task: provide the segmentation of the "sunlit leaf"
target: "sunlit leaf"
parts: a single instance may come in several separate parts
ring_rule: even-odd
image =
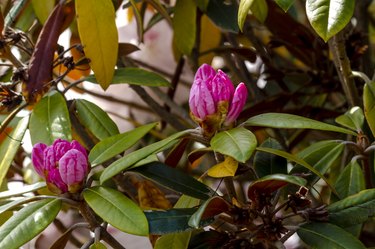
[[[89,248],[90,249],[107,249],[107,248],[103,243],[99,242],[96,242],[92,244]]]
[[[213,150],[222,154],[233,157],[237,161],[244,163],[250,158],[255,149],[257,142],[255,135],[250,131],[242,127],[238,127],[233,129],[217,133],[211,140],[210,143]]]
[[[12,163],[20,145],[28,125],[29,121],[29,120],[28,116],[19,121],[15,128],[12,131],[5,139],[5,140],[1,142],[0,147],[0,159],[1,157],[0,166],[0,186],[2,185],[4,177],[5,177],[7,173],[9,168]]]
[[[339,0],[341,1],[333,0],[306,0],[306,12],[308,19],[310,23],[314,29],[323,40],[327,42],[330,38],[344,28],[352,18],[355,6],[355,1],[351,0]]]
[[[244,126],[257,126],[274,128],[297,129],[310,129],[339,132],[356,136],[357,134],[353,131],[332,125],[318,121],[303,117],[295,115],[282,113],[265,113],[252,117],[246,121],[245,120]]]
[[[84,198],[88,204],[94,211],[98,215],[104,220],[113,226],[124,232],[136,235],[147,236],[149,231],[148,228],[148,223],[146,218],[144,214],[137,204],[136,204],[122,193],[110,188],[104,187],[94,187],[92,188],[88,188],[84,190],[83,195]]]
[[[61,200],[57,199],[46,199],[34,203],[27,206],[19,211],[3,224],[0,228],[0,248],[14,249],[18,248],[33,238],[46,228],[55,218],[61,208]]]
[[[207,15],[203,15],[201,19],[200,42],[200,44],[199,49],[201,53],[218,47],[219,46],[221,41],[222,35],[221,31],[216,27],[208,17]],[[211,64],[212,60],[215,55],[214,53],[211,53],[200,56],[198,61],[200,66],[201,65],[205,63],[210,64]]]
[[[53,143],[58,138],[64,139],[69,141],[72,139],[70,118],[66,102],[64,98],[60,92],[53,91],[43,97],[41,101],[36,104],[32,113],[31,114],[29,128],[30,132],[31,140],[33,144],[37,143],[42,142],[49,145]]]
[[[332,248],[339,249],[363,249],[367,248],[362,244],[363,243],[351,234],[341,228],[329,223],[314,222],[314,223],[305,224],[299,227],[297,231],[298,236],[302,239],[305,243],[314,248],[328,249]]]
[[[255,1],[254,1],[250,8],[250,13],[256,17],[259,21],[263,23],[266,19],[268,14],[268,6],[266,0],[257,0]]]
[[[54,1],[46,0],[32,0],[31,3],[33,7],[35,13],[40,22],[43,24],[45,23],[49,15],[52,11],[54,7],[55,3]]]
[[[363,172],[359,164],[355,161],[348,164],[340,174],[336,181],[335,186],[336,190],[338,194],[341,199],[357,193],[365,189],[365,180]]]
[[[373,136],[375,136],[375,82],[365,83],[363,94],[363,97],[364,111],[367,122],[372,132]]]
[[[174,14],[172,22],[173,26],[174,33],[173,40],[174,44],[182,54],[190,55],[195,43],[196,31],[196,15],[197,7],[195,1],[187,0],[180,0],[176,2],[174,10]]]
[[[90,60],[90,65],[95,74],[96,79],[103,89],[105,89],[111,84],[117,59],[118,49],[118,35],[115,20],[115,10],[111,0],[76,0],[75,3],[77,18],[77,23],[80,37],[84,48],[85,54]]]
[[[136,68],[127,67],[125,68],[119,68],[114,71],[114,75],[112,80],[112,84],[129,84],[147,86],[151,87],[164,86],[170,86],[170,83],[164,78],[157,73],[145,70],[146,69]],[[85,80],[90,82],[97,83],[96,75],[90,75]]]
[[[77,113],[78,118],[82,124],[92,132],[98,139],[102,140],[108,137],[116,135],[119,133],[118,127],[105,111],[98,106],[91,102],[83,99],[79,99],[74,103],[76,103]]]
[[[6,198],[14,196],[21,195],[27,193],[36,191],[46,187],[46,183],[44,182],[39,182],[34,184],[28,185],[26,185],[22,187],[18,187],[17,189],[14,189],[6,191],[0,192],[0,199]]]
[[[353,107],[349,110],[345,114],[341,115],[335,119],[336,123],[337,123],[350,129],[357,132],[363,131],[364,119],[364,114],[361,108],[359,107]]]
[[[166,234],[162,236],[157,240],[155,244],[154,249],[177,249],[175,248],[183,249],[187,249],[189,244],[191,234],[190,230],[186,232],[182,232],[176,233]]]
[[[243,31],[243,28],[246,18],[251,7],[254,2],[254,0],[241,0],[240,3],[238,11],[238,25],[241,31]]]
[[[219,178],[223,177],[234,176],[238,167],[238,162],[231,157],[227,156],[224,161],[213,166],[207,171],[207,174],[212,177]]]

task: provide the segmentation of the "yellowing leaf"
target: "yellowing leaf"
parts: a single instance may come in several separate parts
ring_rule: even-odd
[[[45,23],[49,15],[52,11],[54,7],[55,3],[55,1],[47,0],[32,0],[31,3],[33,7],[35,14],[40,22],[43,24]]]
[[[204,52],[219,46],[221,38],[221,34],[220,30],[216,27],[206,15],[203,15],[201,21],[201,32],[200,52]],[[204,64],[204,63],[211,64],[212,60],[214,56],[214,53],[211,53],[204,55],[199,58],[199,65]]]
[[[143,209],[148,209],[153,208],[160,209],[164,209],[164,210],[172,208],[172,204],[170,202],[165,196],[165,195],[155,184],[150,181],[142,181],[140,182],[136,182],[136,186],[138,189],[138,196],[139,206]]]
[[[215,165],[211,168],[207,172],[209,176],[217,178],[232,176],[234,176],[236,171],[238,167],[238,162],[234,159],[231,157],[227,156],[224,161],[220,163]]]
[[[103,89],[107,89],[112,80],[117,59],[118,49],[118,35],[115,20],[115,11],[111,0],[76,0],[75,2],[76,6],[77,22],[80,38],[84,47],[85,55],[91,60],[90,65],[95,74],[97,80]]]

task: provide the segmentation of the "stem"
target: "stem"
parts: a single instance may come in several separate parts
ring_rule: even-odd
[[[368,157],[364,157],[362,160],[362,164],[365,175],[366,187],[368,189],[370,189],[374,187],[373,176],[373,172],[371,168],[369,159]]]
[[[328,44],[333,56],[333,61],[335,65],[342,87],[345,95],[349,103],[349,107],[357,106],[361,106],[361,102],[359,97],[358,92],[353,79],[352,74],[350,63],[346,53],[345,46],[345,40],[343,36],[343,30],[329,40]]]

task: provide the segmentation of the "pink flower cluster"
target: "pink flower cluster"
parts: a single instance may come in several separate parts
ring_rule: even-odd
[[[50,147],[43,143],[39,143],[34,146],[32,152],[32,162],[36,171],[42,178],[46,180],[48,188],[54,193],[61,194],[68,192],[75,193],[81,190],[84,181],[89,171],[88,158],[87,153],[84,147],[74,140],[71,142],[61,139],[57,139]]]
[[[217,73],[210,65],[204,64],[197,70],[190,92],[189,105],[193,119],[201,125],[206,119],[216,115],[220,116],[221,121],[224,125],[229,126],[237,119],[245,104],[248,96],[247,88],[244,83],[241,82],[235,90],[231,81],[227,75],[219,69]]]

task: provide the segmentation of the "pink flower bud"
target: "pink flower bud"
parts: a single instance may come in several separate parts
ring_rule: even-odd
[[[224,125],[229,125],[235,121],[238,117],[242,110],[246,102],[248,95],[247,89],[244,83],[241,82],[237,87],[236,89],[229,107],[229,111],[225,120]]]
[[[45,171],[44,164],[44,152],[47,147],[48,146],[42,143],[39,143],[35,145],[32,150],[32,158],[31,156],[32,162],[36,171],[41,177],[45,178],[45,176],[44,169]]]
[[[53,192],[57,194],[62,194],[67,192],[68,191],[68,187],[62,180],[58,169],[56,168],[49,170],[46,178],[46,182],[49,189]]]

